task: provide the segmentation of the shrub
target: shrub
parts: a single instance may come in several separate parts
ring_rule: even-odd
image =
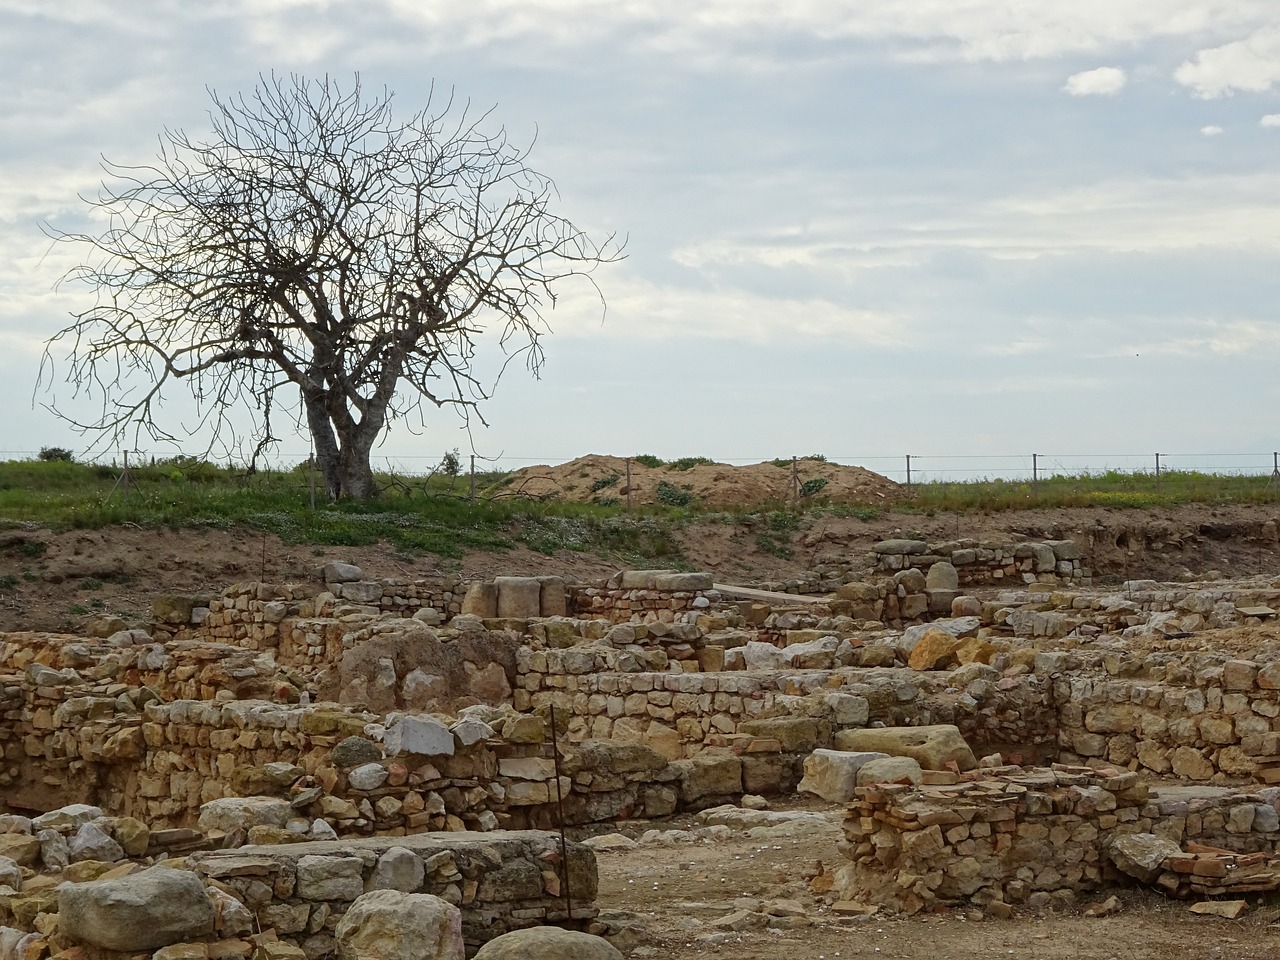
[[[694,498],[692,494],[664,480],[659,482],[656,493],[657,502],[670,506],[684,507],[692,504]]]
[[[828,483],[828,478],[816,477],[805,481],[800,485],[799,492],[802,497],[809,497],[814,495],[821,491]]]
[[[663,466],[665,462],[661,459],[653,455],[645,454],[643,455],[638,455],[632,458],[637,463],[644,466],[652,468],[658,468]]]
[[[69,462],[74,462],[74,452],[68,449],[59,447],[42,447],[38,454],[38,459],[45,462],[52,462],[56,461]]]
[[[709,458],[700,456],[696,456],[677,459],[669,464],[670,469],[678,471],[685,471],[697,465],[714,464],[713,460]]]

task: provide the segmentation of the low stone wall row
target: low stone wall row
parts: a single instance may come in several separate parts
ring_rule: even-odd
[[[1119,876],[1107,857],[1116,838],[1151,833],[1179,844],[1199,842],[1245,853],[1276,850],[1280,840],[1280,788],[1252,792],[1224,789],[1207,793],[1175,789],[1153,793],[1133,772],[1055,764],[1051,769],[1029,770],[1010,768],[976,771],[955,784],[911,786],[882,784],[857,789],[858,799],[847,807],[841,851],[855,866],[844,882],[856,891],[859,886],[913,913],[933,903],[962,901],[1046,904],[1056,894],[1094,890]]]
[[[910,539],[892,539],[879,542],[873,546],[876,570],[889,574],[906,569],[916,569],[926,573],[939,563],[952,567],[961,586],[974,587],[1010,582],[1035,583],[1088,583],[1092,575],[1077,544],[1071,540],[1014,543],[965,540],[934,543]]]

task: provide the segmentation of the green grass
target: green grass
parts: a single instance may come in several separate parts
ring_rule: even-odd
[[[1046,478],[1038,482],[990,480],[914,484],[911,497],[891,506],[821,504],[792,509],[781,503],[719,511],[704,510],[677,484],[664,481],[659,504],[629,512],[614,498],[593,505],[517,497],[509,473],[477,473],[475,502],[468,500],[469,478],[379,476],[385,494],[376,501],[329,503],[319,493],[312,506],[313,475],[304,467],[286,471],[252,473],[184,458],[134,467],[126,490],[116,468],[59,461],[0,461],[0,527],[34,523],[56,529],[99,528],[128,523],[144,527],[245,529],[273,533],[294,544],[359,546],[385,542],[407,557],[425,553],[457,558],[468,549],[498,551],[522,544],[542,553],[591,551],[637,565],[680,566],[679,531],[686,523],[723,521],[751,525],[757,548],[778,557],[790,556],[792,534],[820,515],[873,520],[887,513],[982,512],[1035,508],[1112,507],[1143,509],[1187,503],[1274,503],[1280,500],[1280,485],[1270,485],[1268,477],[1172,471],[1162,474],[1158,486],[1154,474],[1110,472]],[[38,562],[46,545],[29,539],[15,547],[23,562]],[[615,485],[597,481],[597,493]],[[80,585],[87,591],[101,586],[95,582]],[[23,580],[36,578],[24,568]]]
[[[1111,507],[1143,509],[1184,504],[1274,503],[1280,500],[1280,482],[1272,484],[1269,476],[1203,473],[1192,471],[1162,471],[1158,481],[1153,472],[1126,473],[1115,471],[1046,477],[1037,482],[990,479],[960,483],[934,482],[912,484],[912,498],[900,507],[907,510],[964,512],[1013,510],[1036,508]]]

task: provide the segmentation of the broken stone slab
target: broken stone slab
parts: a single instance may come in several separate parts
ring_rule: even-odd
[[[842,751],[863,752],[880,752],[895,756],[906,756],[916,760],[922,769],[935,770],[947,769],[948,763],[954,763],[961,772],[977,768],[977,759],[955,725],[940,724],[916,727],[844,729],[835,733],[835,748]]]
[[[1217,901],[1205,901],[1194,904],[1189,907],[1189,912],[1199,915],[1216,917],[1233,920],[1239,918],[1248,908],[1248,902],[1244,900],[1221,900]]]
[[[1138,833],[1115,838],[1108,848],[1108,855],[1114,865],[1123,873],[1145,883],[1151,883],[1159,876],[1163,863],[1167,858],[1181,856],[1182,850],[1178,844],[1167,838],[1148,833]]]
[[[103,816],[103,812],[100,807],[84,804],[72,804],[42,814],[31,821],[31,832],[38,832],[45,829],[51,829],[64,831],[76,829]]]
[[[954,654],[960,641],[953,635],[940,629],[929,627],[912,647],[908,659],[908,665],[911,669],[920,671],[944,669],[957,661]]]
[[[361,568],[353,564],[335,561],[325,564],[319,571],[320,576],[326,584],[337,584],[364,580],[364,573]]]
[[[193,872],[157,866],[123,878],[82,883],[63,883],[58,889],[59,932],[73,941],[109,950],[130,952],[151,951],[171,944],[205,938],[214,932],[215,910],[199,877]]]
[[[877,752],[857,752],[817,749],[804,761],[804,775],[797,788],[800,792],[808,792],[834,803],[848,803],[856,799],[856,792],[858,771],[871,760],[886,758],[888,754]]]
[[[926,542],[912,539],[887,539],[876,543],[872,547],[873,552],[879,555],[919,555],[927,552],[928,546]]]

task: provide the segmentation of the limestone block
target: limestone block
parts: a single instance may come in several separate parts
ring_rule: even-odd
[[[490,725],[476,718],[470,717],[458,721],[449,728],[459,746],[466,748],[494,736],[494,730]]]
[[[377,761],[382,759],[382,750],[375,742],[363,737],[351,736],[344,739],[334,746],[330,753],[329,762],[340,769],[358,766]]]
[[[953,652],[956,659],[961,665],[973,663],[984,664],[990,664],[997,652],[995,645],[990,641],[976,637],[971,637],[959,641]]]
[[[925,591],[959,591],[959,580],[958,573],[954,565],[946,561],[939,561],[930,566],[926,575]]]
[[[1222,684],[1224,690],[1248,691],[1253,689],[1258,672],[1258,666],[1256,662],[1244,660],[1230,660],[1223,664],[1222,671]]]
[[[1180,746],[1175,748],[1170,758],[1172,772],[1177,776],[1195,780],[1209,780],[1213,775],[1215,771],[1212,763],[1198,750],[1188,746]]]
[[[477,581],[470,585],[464,597],[462,604],[462,614],[475,616],[487,619],[498,616],[498,588],[493,582]]]
[[[777,717],[743,721],[738,724],[737,732],[760,738],[776,739],[784,752],[798,753],[811,751],[817,748],[829,737],[830,733],[825,724],[821,724],[815,719],[803,717]]]
[[[293,811],[288,800],[271,797],[246,797],[242,798],[222,798],[209,801],[201,806],[198,822],[199,828],[206,833],[216,831],[230,833],[237,829],[248,830],[251,826],[264,825],[284,828]]]
[[[195,873],[158,866],[123,878],[85,883],[65,883],[58,888],[59,932],[74,941],[110,950],[132,952],[149,951],[178,942],[201,939],[214,933],[215,910],[199,877]]]
[[[918,761],[923,769],[936,770],[946,769],[946,763],[954,762],[962,772],[977,768],[977,760],[955,725],[940,724],[915,727],[846,729],[835,733],[835,747],[841,751],[881,752],[894,756],[908,756]]]
[[[423,756],[452,756],[455,752],[455,742],[452,733],[442,722],[430,716],[407,716],[401,718],[387,728],[384,738],[385,749],[390,756],[418,755]]]
[[[541,586],[540,595],[540,617],[562,617],[567,615],[567,594],[564,578],[551,576],[538,577]]]
[[[705,753],[691,759],[679,761],[671,765],[678,771],[680,787],[680,799],[685,802],[695,802],[707,796],[722,796],[742,793],[742,763],[738,756]]]
[[[295,894],[305,901],[326,901],[330,900],[349,901],[356,900],[363,892],[362,870],[363,862],[359,857],[347,855],[328,856],[318,855],[305,855],[297,861]]]
[[[904,656],[909,655],[921,638],[930,630],[935,629],[943,631],[958,639],[963,639],[977,635],[981,625],[980,619],[975,616],[937,620],[931,623],[912,626],[907,628],[897,642],[897,648]]]
[[[383,889],[359,896],[342,918],[334,930],[339,960],[463,960],[464,952],[461,914],[457,907],[436,896]]]
[[[704,572],[692,572],[688,573],[659,573],[654,576],[652,589],[663,591],[680,592],[686,592],[705,591],[713,589],[713,579],[712,574]]]
[[[945,669],[954,662],[954,652],[959,642],[951,633],[930,626],[921,636],[912,648],[908,657],[908,666],[914,670],[924,670]]]
[[[35,863],[41,852],[41,841],[33,836],[20,833],[0,833],[0,857],[5,857],[13,860],[23,866],[30,866]]]
[[[380,600],[385,592],[382,585],[375,581],[343,582],[336,591],[337,595],[342,599],[352,603],[363,604],[373,604]]]
[[[856,786],[866,786],[877,783],[896,782],[909,782],[913,785],[918,785],[924,780],[920,764],[914,758],[898,756],[887,756],[867,761],[856,774]]]
[[[498,592],[497,613],[498,618],[527,619],[539,617],[541,613],[540,607],[542,586],[536,578],[518,577],[497,577],[494,582]]]
[[[804,776],[797,788],[801,792],[812,793],[834,803],[848,803],[855,799],[858,771],[869,761],[886,757],[887,754],[876,752],[857,752],[817,749],[804,761]]]
[[[830,711],[833,722],[837,728],[865,726],[869,722],[870,708],[869,702],[865,697],[851,694],[833,693],[823,697],[823,701]]]

